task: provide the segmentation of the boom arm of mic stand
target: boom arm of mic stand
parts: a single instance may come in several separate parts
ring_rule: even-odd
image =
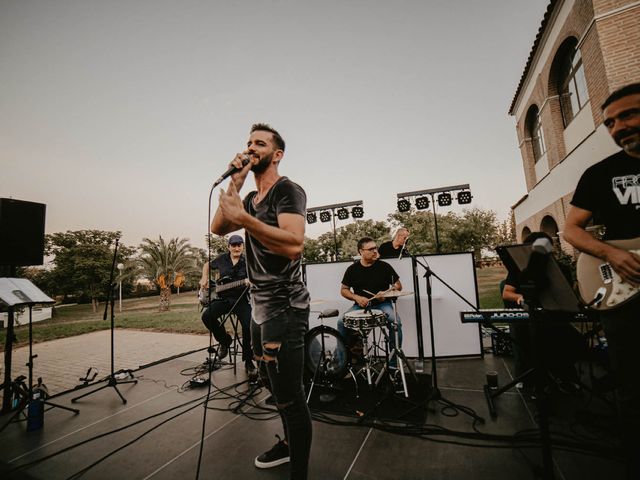
[[[468,305],[475,311],[479,311],[479,308],[471,303],[446,282],[439,276],[427,265],[418,260],[416,256],[409,254],[413,259],[426,270],[425,274],[422,276],[425,277],[432,276],[436,278],[443,284],[452,292]],[[427,282],[427,288],[431,289],[430,282]]]

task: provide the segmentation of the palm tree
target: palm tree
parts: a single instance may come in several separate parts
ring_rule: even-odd
[[[179,275],[185,275],[197,270],[196,259],[193,254],[193,249],[186,239],[173,238],[167,243],[160,235],[158,240],[143,238],[143,243],[139,246],[141,253],[138,261],[143,275],[157,284],[160,288],[160,300],[159,311],[165,311],[169,310],[171,299],[171,286],[176,280]]]

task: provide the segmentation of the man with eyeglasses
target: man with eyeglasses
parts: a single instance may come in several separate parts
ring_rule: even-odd
[[[392,327],[394,319],[394,314],[392,302],[388,298],[374,296],[390,290],[402,291],[402,285],[396,272],[390,264],[381,260],[375,241],[369,237],[365,237],[358,240],[357,247],[361,258],[347,268],[343,277],[340,292],[343,297],[355,303],[346,313],[366,309],[375,309],[380,310],[386,315],[389,335],[389,352],[395,348],[395,336]],[[351,347],[355,340],[350,329],[344,326],[343,315],[338,321],[338,330],[345,340],[347,346]],[[397,321],[399,342],[402,343],[402,336],[401,321],[398,315],[395,319]],[[390,368],[396,368],[396,357],[394,356],[389,364]]]

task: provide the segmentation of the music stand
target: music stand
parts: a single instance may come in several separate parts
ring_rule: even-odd
[[[13,278],[0,278],[0,302],[11,309],[25,306],[29,308],[29,359],[26,365],[28,368],[28,397],[20,402],[15,413],[11,417],[0,429],[1,432],[9,423],[34,401],[33,378],[33,360],[38,356],[33,354],[32,321],[32,314],[33,306],[38,305],[46,305],[56,303],[27,279]],[[43,405],[48,405],[52,407],[64,409],[78,414],[79,410],[56,404],[49,402],[45,397],[37,400]]]
[[[576,314],[582,312],[578,299],[550,251],[534,253],[537,243],[541,241],[540,247],[549,240],[539,239],[533,244],[515,245],[498,247],[496,251],[510,274],[514,275],[521,280],[520,290],[525,298],[525,307],[529,312],[529,321],[534,362],[536,397],[536,405],[538,412],[538,423],[540,431],[543,466],[543,478],[554,479],[549,424],[549,400],[543,389],[546,382],[542,348],[540,341],[540,324],[547,321],[549,317],[560,317],[567,314]],[[488,401],[496,394],[489,394],[489,388],[485,384],[485,395]]]

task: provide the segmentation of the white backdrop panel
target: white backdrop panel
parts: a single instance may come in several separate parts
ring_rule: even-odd
[[[461,355],[481,354],[481,344],[478,325],[469,323],[465,324],[461,323],[459,312],[472,309],[467,304],[448,288],[436,277],[432,275],[432,302],[435,352],[437,357]],[[428,265],[431,270],[474,306],[477,306],[477,292],[474,266],[472,253],[458,253],[460,254],[428,255],[417,257],[419,261]],[[423,276],[427,270],[418,264],[417,269],[417,274],[420,280],[420,303],[421,307],[424,345],[424,353],[426,357],[431,356],[428,302],[425,280]]]

